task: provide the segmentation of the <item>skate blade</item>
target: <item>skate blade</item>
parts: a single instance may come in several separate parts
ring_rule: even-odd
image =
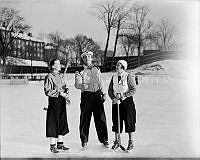
[[[66,150],[58,149],[59,151],[59,153],[63,153],[68,152],[71,150],[69,149]]]
[[[110,147],[111,146],[107,146],[103,145],[104,148],[109,149]]]
[[[127,153],[130,153],[134,150],[132,149],[130,150],[126,150]]]
[[[126,150],[121,144],[120,147],[123,151],[127,151]]]
[[[81,151],[85,151],[87,148],[88,147],[82,147]]]

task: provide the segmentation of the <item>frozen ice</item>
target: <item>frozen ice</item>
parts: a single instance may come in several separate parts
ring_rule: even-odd
[[[137,91],[135,97],[137,116],[136,131],[134,134],[134,150],[130,153],[126,153],[119,149],[116,152],[105,148],[98,141],[93,119],[91,120],[88,148],[84,151],[81,150],[81,144],[79,136],[80,98],[80,91],[74,88],[74,74],[67,74],[66,82],[70,91],[71,105],[67,105],[67,111],[70,133],[64,137],[64,142],[66,146],[70,147],[69,151],[56,154],[49,153],[49,141],[45,136],[45,130],[46,112],[42,110],[47,104],[47,98],[44,94],[42,81],[38,82],[31,82],[27,85],[10,85],[2,84],[0,92],[1,116],[1,158],[64,158],[99,157],[103,158],[116,157],[174,157],[200,157],[199,144],[199,123],[198,104],[198,96],[192,81],[193,80],[172,76],[172,71],[170,70],[169,78],[162,84],[163,77],[155,74],[155,76],[145,77],[147,80],[137,86]],[[109,134],[110,148],[114,139],[114,134],[111,130],[112,125],[111,112],[111,101],[108,96],[105,102],[105,109]],[[102,74],[105,87],[108,88],[112,72]],[[122,132],[122,145],[127,147],[128,139],[128,135]],[[153,77],[157,79],[157,81],[152,81]],[[168,61],[168,66],[172,64]],[[172,68],[175,66],[169,66]]]

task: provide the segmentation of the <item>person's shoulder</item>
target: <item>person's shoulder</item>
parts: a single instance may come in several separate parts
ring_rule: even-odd
[[[132,72],[126,72],[128,80],[129,79],[131,79],[135,77],[135,74]]]
[[[94,70],[96,70],[97,72],[101,72],[100,67],[96,65],[93,66]]]
[[[51,77],[52,75],[53,74],[50,73],[46,74],[45,78],[46,77]]]
[[[50,73],[49,73],[45,75],[45,80],[50,79],[52,78],[52,74]]]
[[[98,65],[94,65],[94,67],[98,70],[100,70],[100,67]]]

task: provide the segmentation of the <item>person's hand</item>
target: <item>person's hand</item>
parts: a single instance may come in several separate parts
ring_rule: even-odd
[[[89,86],[86,84],[82,84],[84,88],[84,89],[88,89]]]
[[[66,97],[65,100],[66,100],[66,104],[70,105],[71,103],[70,99],[68,98],[70,97]]]
[[[118,103],[118,99],[116,98],[115,97],[112,101],[113,104],[117,104]]]
[[[60,96],[65,97],[63,98],[67,97],[67,94],[63,92],[60,92]]]
[[[80,77],[80,74],[77,70],[75,73],[75,77],[76,79],[79,75]]]
[[[64,93],[69,94],[69,88],[65,88]]]
[[[102,101],[105,102],[106,98],[106,94],[102,94]]]
[[[75,83],[77,83],[81,84],[82,82],[82,78],[79,72],[77,70],[75,73]]]
[[[44,107],[43,110],[46,111],[48,110],[48,107]]]
[[[118,98],[118,100],[122,98],[122,94],[121,93],[117,93],[116,98],[117,100]]]

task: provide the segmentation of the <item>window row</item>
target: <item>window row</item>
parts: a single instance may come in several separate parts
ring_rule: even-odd
[[[29,46],[40,47],[44,47],[44,43],[29,41],[20,40],[16,40],[13,42],[16,47],[19,46],[26,46],[24,45]]]
[[[39,53],[35,53],[23,52],[18,51],[20,50],[15,51],[17,50],[13,51],[13,55],[16,56],[18,56],[22,58],[27,58],[31,59],[31,55],[33,58],[42,58],[45,56],[43,54]]]

